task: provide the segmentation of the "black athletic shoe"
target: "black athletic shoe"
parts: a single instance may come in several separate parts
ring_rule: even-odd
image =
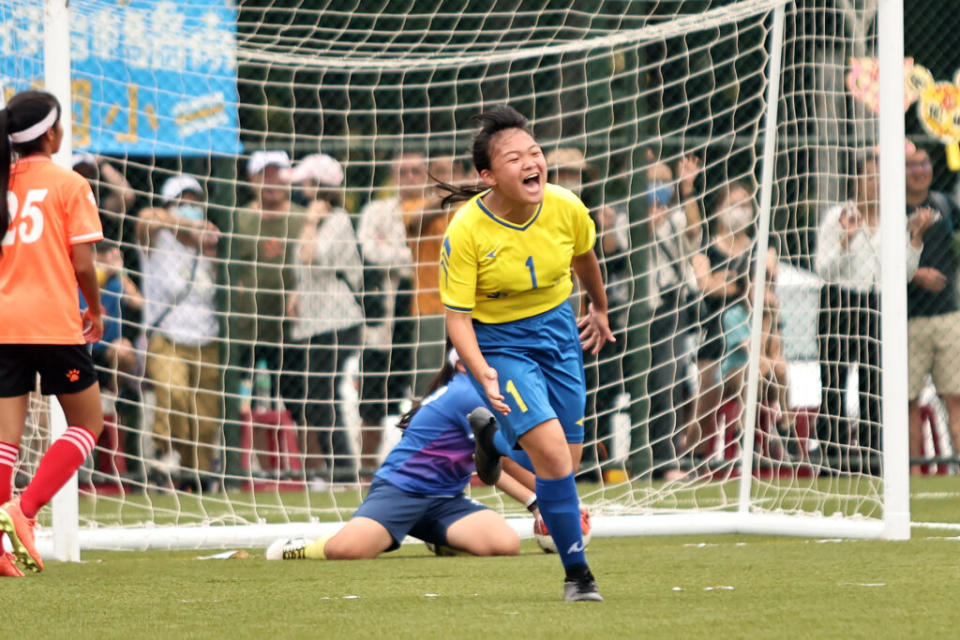
[[[501,474],[501,466],[500,455],[494,444],[494,435],[498,428],[496,420],[492,413],[484,407],[479,407],[466,416],[475,437],[475,463],[477,474],[481,481],[488,485],[495,485]]]
[[[577,578],[567,579],[564,584],[564,601],[568,602],[589,601],[602,602],[603,598],[599,592],[596,582],[592,574],[588,571],[585,575]]]
[[[465,557],[475,555],[470,552],[447,545],[425,542],[426,548],[432,553],[439,557]]]

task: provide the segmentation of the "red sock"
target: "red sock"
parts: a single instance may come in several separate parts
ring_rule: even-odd
[[[21,510],[27,518],[33,518],[40,509],[50,501],[55,494],[72,476],[91,452],[97,441],[88,429],[78,426],[70,426],[65,433],[52,444],[42,458],[34,476],[22,495],[20,501]]]
[[[14,468],[18,455],[18,447],[8,443],[0,441],[0,506],[10,500],[12,489],[12,477]]]

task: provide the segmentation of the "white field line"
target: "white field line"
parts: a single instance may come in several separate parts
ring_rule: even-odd
[[[912,522],[911,525],[913,528],[936,529],[956,531],[960,531],[960,522],[946,523],[922,522]]]

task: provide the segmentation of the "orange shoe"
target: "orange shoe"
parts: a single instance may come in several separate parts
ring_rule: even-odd
[[[0,532],[6,533],[11,542],[15,556],[19,562],[34,572],[42,571],[43,567],[42,559],[35,546],[34,535],[35,519],[27,519],[20,509],[19,498],[8,502],[0,507]]]
[[[17,567],[14,561],[16,557],[9,553],[0,551],[0,577],[24,577],[24,573]]]

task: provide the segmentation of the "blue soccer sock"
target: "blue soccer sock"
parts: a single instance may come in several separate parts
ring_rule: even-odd
[[[499,428],[494,435],[494,444],[497,450],[503,457],[507,457],[513,460],[532,473],[535,473],[532,462],[526,452],[522,449],[516,449],[510,446]]]
[[[583,545],[578,494],[573,473],[563,478],[553,479],[536,478],[536,496],[541,515],[556,544],[562,564],[568,573],[583,571],[587,566]]]

